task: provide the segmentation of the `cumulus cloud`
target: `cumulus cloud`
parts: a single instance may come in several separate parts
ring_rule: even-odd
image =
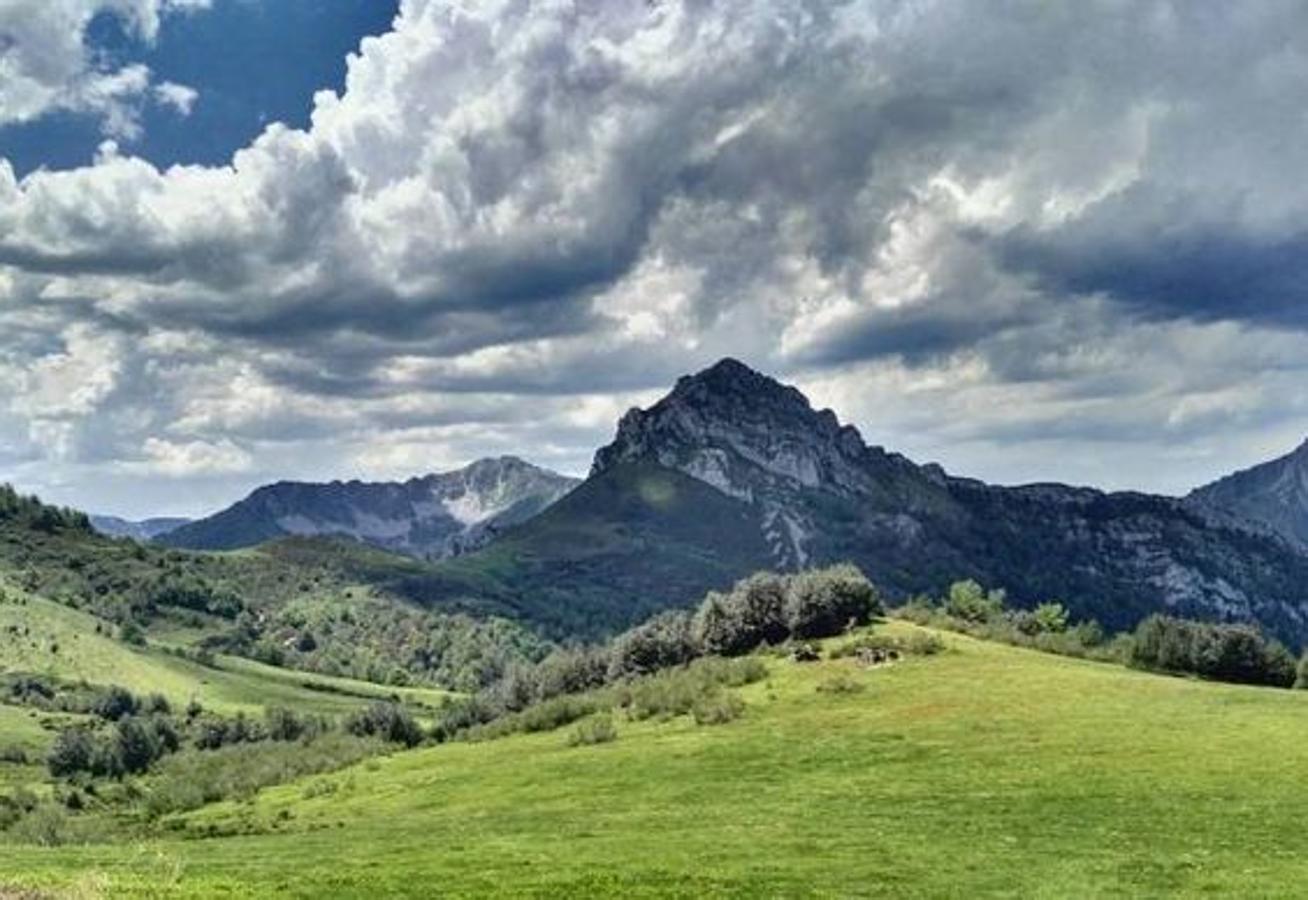
[[[391,33],[365,40],[349,61],[344,91],[319,93],[308,130],[273,125],[225,166],[157,168],[109,145],[87,169],[16,176],[0,161],[0,312],[25,323],[6,351],[16,368],[71,351],[74,325],[115,343],[114,390],[84,412],[58,418],[68,455],[115,453],[181,475],[176,458],[242,461],[208,468],[250,480],[286,472],[311,449],[323,468],[424,469],[486,450],[531,450],[576,472],[609,429],[603,417],[721,354],[737,355],[831,397],[873,437],[987,476],[1052,475],[1048,451],[1089,460],[1106,441],[1137,448],[1137,465],[1083,466],[1067,476],[1178,489],[1247,458],[1215,434],[1238,426],[1264,447],[1305,426],[1292,386],[1306,374],[1302,223],[1308,204],[1297,150],[1308,141],[1308,122],[1297,109],[1308,86],[1308,19],[1294,2],[1233,5],[1000,2],[981,9],[946,3],[662,2],[539,4],[405,0]],[[148,37],[172,3],[63,1],[26,32],[10,32],[1,64],[27,84],[0,109],[11,121],[76,97],[138,97],[149,81],[94,70],[79,43],[48,73],[32,63],[53,22],[82,29],[89,11],[112,9]],[[165,83],[153,95],[185,115],[195,96]],[[87,84],[111,75],[127,86],[95,95]],[[100,99],[107,130],[131,135]],[[1158,458],[1192,453],[1159,477]]]
[[[28,122],[58,110],[98,116],[105,134],[119,139],[139,136],[140,103],[151,85],[149,68],[139,64],[119,65],[99,57],[86,40],[88,27],[98,15],[116,15],[127,31],[145,42],[153,42],[158,34],[162,17],[173,11],[194,11],[209,7],[208,0],[0,0],[0,107],[0,125]],[[191,103],[175,91],[179,86],[159,85],[161,101]]]

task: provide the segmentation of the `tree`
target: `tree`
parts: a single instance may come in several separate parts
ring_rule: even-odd
[[[729,656],[752,650],[751,636],[746,629],[739,609],[730,596],[712,590],[704,599],[692,619],[691,628],[692,640],[703,654]]]
[[[1002,590],[995,590],[988,592],[975,580],[969,579],[953,583],[950,587],[945,609],[948,615],[967,622],[980,623],[991,621],[1003,612],[1006,597]]]
[[[1051,601],[1039,604],[1034,610],[1032,616],[1038,631],[1048,633],[1060,633],[1066,630],[1069,622],[1069,612],[1063,604],[1059,602]]]
[[[115,727],[114,742],[123,770],[129,773],[138,773],[146,771],[152,763],[162,755],[162,749],[158,736],[149,723],[137,717],[130,716],[120,720]]]

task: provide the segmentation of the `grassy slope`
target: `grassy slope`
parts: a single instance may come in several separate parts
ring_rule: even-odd
[[[434,706],[445,693],[435,689],[391,688],[355,681],[281,669],[239,658],[219,657],[218,668],[205,667],[154,648],[136,649],[110,636],[95,634],[97,619],[87,614],[32,595],[22,603],[0,603],[0,671],[48,674],[70,680],[84,679],[96,684],[118,684],[140,693],[159,692],[181,706],[194,697],[210,708],[224,712],[257,712],[269,705],[285,705],[304,712],[338,715],[359,707],[366,699],[398,693],[413,701]],[[9,627],[27,628],[27,634],[13,634]]]
[[[412,751],[335,776],[338,792],[306,800],[303,784],[271,789],[251,804],[225,804],[185,818],[188,831],[231,835],[126,847],[104,846],[48,850],[0,848],[0,882],[101,886],[118,893],[212,895],[568,895],[906,895],[1131,896],[1217,892],[1250,896],[1292,894],[1308,875],[1308,835],[1300,820],[1308,755],[1308,694],[1197,683],[1049,656],[949,635],[954,652],[865,673],[848,660],[807,665],[772,661],[773,679],[744,690],[750,706],[740,721],[709,729],[686,721],[622,725],[616,744],[566,750],[558,733]],[[825,694],[814,688],[837,671],[865,682],[861,694]]]

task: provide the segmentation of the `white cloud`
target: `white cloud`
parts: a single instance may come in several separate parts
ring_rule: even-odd
[[[253,459],[249,453],[229,440],[213,442],[198,441],[176,442],[152,437],[147,438],[142,448],[147,459],[143,466],[135,466],[129,463],[128,467],[143,467],[147,473],[156,473],[176,478],[247,472],[252,466]]]
[[[170,107],[179,115],[183,117],[189,116],[199,96],[198,91],[191,87],[169,81],[165,81],[155,86],[154,91],[156,102],[164,106]]]
[[[150,70],[137,62],[116,66],[99,59],[85,39],[88,27],[97,14],[115,14],[132,34],[149,43],[157,38],[162,17],[171,12],[191,12],[207,8],[211,0],[0,0],[0,103],[0,126],[32,121],[59,109],[98,116],[107,135],[122,138],[138,137],[140,106],[150,87]],[[170,91],[167,102],[175,102],[181,96]]]

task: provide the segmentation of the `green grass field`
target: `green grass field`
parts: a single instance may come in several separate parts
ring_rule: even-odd
[[[1308,876],[1308,834],[1299,821],[1308,795],[1308,693],[1212,684],[1157,676],[946,635],[950,652],[866,671],[849,660],[802,664],[770,659],[771,678],[741,690],[748,704],[743,718],[721,726],[697,726],[688,719],[620,725],[616,743],[568,749],[564,731],[406,752],[302,783],[267,789],[252,802],[218,804],[176,819],[174,836],[142,844],[0,849],[0,883],[113,896],[915,896],[1291,896]],[[865,685],[858,693],[828,693],[816,689],[840,673]]]

